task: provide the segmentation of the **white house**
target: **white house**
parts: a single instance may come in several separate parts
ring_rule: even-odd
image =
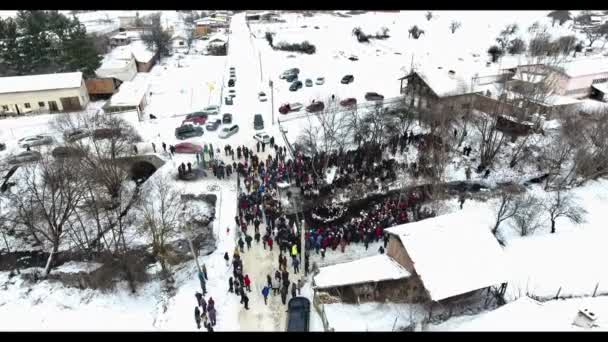
[[[74,72],[70,73],[61,73],[23,76],[5,77],[0,78],[0,112],[19,114],[36,113],[42,113],[66,111],[77,111],[86,107],[90,100],[88,95],[86,86],[81,72]]]
[[[110,101],[105,105],[104,110],[107,113],[111,113],[129,111],[136,111],[140,118],[149,101],[149,92],[150,82],[147,74],[139,73],[133,80],[125,82],[122,84],[118,92],[111,97]]]
[[[173,35],[171,39],[173,49],[182,49],[187,47],[187,40],[185,34],[178,32]]]

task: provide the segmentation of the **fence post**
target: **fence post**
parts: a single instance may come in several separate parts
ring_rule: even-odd
[[[561,285],[557,292],[555,298],[556,299],[558,299],[559,295],[561,291],[562,288]]]
[[[593,297],[595,297],[599,286],[599,282],[598,282],[595,287],[594,292],[592,296]]]

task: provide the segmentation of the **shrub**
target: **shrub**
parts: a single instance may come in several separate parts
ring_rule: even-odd
[[[508,52],[511,54],[519,54],[525,52],[526,48],[526,44],[523,40],[519,38],[515,38],[515,39],[511,41],[508,48]]]
[[[292,44],[284,42],[277,44],[275,48],[279,50],[293,52],[297,52],[309,54],[314,54],[316,51],[316,47],[308,42],[309,41],[305,41],[301,43],[294,43]]]
[[[490,47],[487,52],[491,55],[492,59],[492,62],[496,62],[500,56],[502,56],[504,53],[505,52],[496,45],[494,45]]]
[[[270,46],[270,47],[274,47],[273,44],[273,35],[272,33],[267,31],[265,34],[265,37],[268,42]]]

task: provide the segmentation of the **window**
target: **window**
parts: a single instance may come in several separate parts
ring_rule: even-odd
[[[24,103],[24,105],[26,109],[30,109],[31,108],[30,103]]]
[[[179,43],[179,46],[183,46],[184,44],[183,40],[182,42],[181,40]]]
[[[3,105],[2,108],[4,111],[8,111],[9,109],[8,105]]]
[[[41,107],[45,107],[45,103],[43,102],[38,102],[38,106]]]

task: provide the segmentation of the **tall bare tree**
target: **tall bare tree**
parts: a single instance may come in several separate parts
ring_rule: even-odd
[[[564,192],[563,187],[559,187],[552,195],[550,201],[544,203],[543,206],[548,213],[551,224],[551,233],[556,233],[556,220],[561,217],[567,218],[574,223],[578,224],[582,223],[587,212],[584,208],[575,204],[575,199],[571,192]]]
[[[507,189],[500,193],[499,201],[496,207],[495,222],[492,232],[495,236],[497,234],[500,224],[505,221],[509,219],[514,217],[518,213],[521,202],[517,200],[517,194],[513,191]]]
[[[513,218],[515,228],[517,229],[521,236],[526,236],[534,232],[541,224],[541,218],[542,206],[538,198],[530,194],[518,198],[516,204],[518,209]]]
[[[452,34],[453,34],[462,26],[460,22],[458,21],[452,21],[449,26],[449,28]]]

